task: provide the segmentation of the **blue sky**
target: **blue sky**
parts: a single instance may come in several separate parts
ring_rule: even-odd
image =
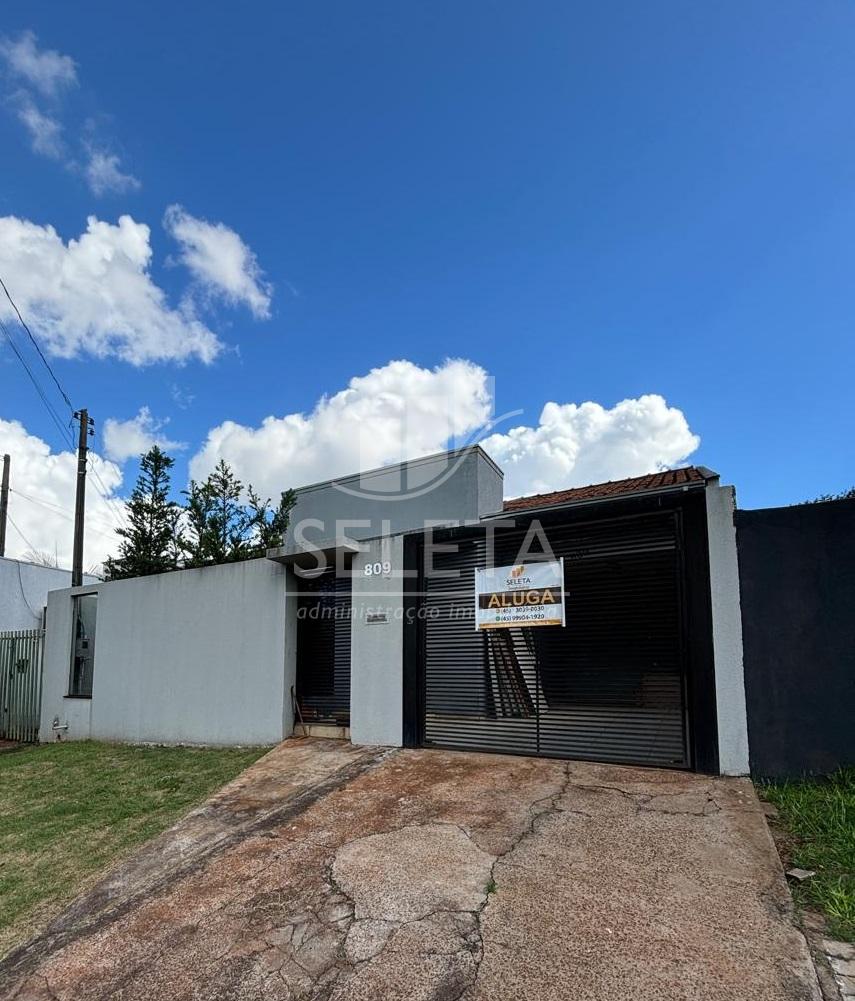
[[[402,398],[409,409],[420,387],[451,397],[451,425],[466,439],[483,417],[485,386],[496,414],[522,410],[495,430],[529,429],[496,445],[499,458],[518,463],[514,482],[549,488],[683,460],[707,464],[736,485],[742,507],[778,505],[842,489],[855,482],[852,415],[853,301],[855,6],[848,2],[451,3],[208,4],[12,3],[0,21],[7,59],[0,110],[0,213],[38,228],[8,230],[0,260],[36,334],[44,333],[56,372],[76,405],[88,405],[99,426],[150,414],[135,428],[179,442],[177,484],[223,453],[246,478],[283,487],[319,472],[342,473],[349,457],[322,422],[352,428],[348,399],[370,409],[369,437],[383,439],[388,417],[376,395]],[[209,361],[156,341],[163,360],[133,357],[150,332],[130,329],[120,347],[98,339],[99,296],[125,288],[123,273],[58,298],[52,268],[93,217],[112,228],[122,214],[150,228],[144,272],[172,326],[150,316],[161,340],[203,328],[219,345]],[[60,454],[64,444],[7,347],[2,344],[0,414]],[[10,62],[11,49],[29,37],[35,53],[74,61],[40,64],[41,82]],[[188,264],[194,241],[220,233],[224,259]],[[28,491],[64,504],[58,461],[53,482],[31,477]],[[134,462],[121,460],[104,481],[120,497],[134,477]],[[292,425],[259,426],[293,413],[306,421],[269,463],[267,454]],[[23,260],[32,234],[46,258],[40,286]],[[315,406],[375,369],[381,371],[321,414]],[[542,407],[598,403],[603,413],[557,411],[543,429]],[[33,107],[62,130],[34,143]],[[569,436],[574,459],[547,470],[545,458]],[[166,219],[168,206],[181,206],[188,231],[183,244]],[[419,427],[403,451],[431,445],[436,434]],[[647,400],[652,393],[666,400],[612,411],[623,400]],[[408,424],[431,421],[431,407],[418,407]],[[209,438],[227,420],[247,430]],[[97,252],[123,245],[113,228]],[[468,370],[442,369],[448,358],[470,361]],[[65,262],[64,282],[74,283],[76,265]],[[75,334],[62,343],[68,309]]]

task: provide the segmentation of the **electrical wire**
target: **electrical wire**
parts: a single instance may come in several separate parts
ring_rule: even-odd
[[[75,518],[61,507],[42,498],[35,497],[10,486],[10,492],[23,499],[45,508],[67,520],[73,522]],[[105,537],[113,537],[116,526],[87,513],[86,518],[87,526],[93,531]],[[110,531],[106,532],[93,527],[92,522],[99,524]]]
[[[35,619],[40,622],[42,621],[43,613],[38,613],[34,610],[27,597],[23,583],[21,569],[21,560],[16,560],[18,579],[21,596],[28,609]]]
[[[36,552],[36,549],[13,519],[7,509],[7,518],[22,539],[31,551]]]
[[[5,323],[0,318],[0,326],[15,354],[27,373],[52,420],[73,451],[76,447],[75,441],[68,427],[64,426],[58,414],[45,393],[36,377],[22,355]],[[73,417],[75,413],[71,400],[63,388],[12,297],[1,276],[0,284],[20,323],[49,373]],[[107,510],[115,521],[116,527],[129,528],[123,505],[116,498],[109,496],[110,492],[94,465],[90,465],[89,470],[92,476],[93,487],[104,502]]]
[[[21,571],[21,565],[22,561],[16,559],[18,578],[21,596],[33,617],[41,622],[43,617],[43,612],[36,612],[28,600],[23,583]],[[36,553],[37,551],[7,511],[7,518],[25,543],[31,552]],[[69,574],[69,572],[60,567],[52,567],[48,569],[56,569]]]
[[[4,322],[0,319],[0,328],[7,339],[14,353],[21,363],[43,403],[49,415],[61,434],[69,443],[72,449],[74,448],[73,438],[67,427],[63,425],[60,417],[44,392],[41,386],[17,346],[10,332]]]
[[[1,276],[0,279],[0,284],[9,302],[12,306],[22,327],[24,328],[43,363],[51,376],[59,391],[70,410],[74,409],[69,398],[47,360],[29,327],[23,318],[20,311],[12,298],[6,285]]]
[[[129,528],[129,524],[125,512],[123,503],[116,498],[108,496],[109,492],[94,465],[90,465],[89,470],[93,478],[93,487],[108,507],[106,509],[112,513],[114,517],[118,517],[118,524],[120,527]]]

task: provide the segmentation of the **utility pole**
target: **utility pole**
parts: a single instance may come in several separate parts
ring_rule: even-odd
[[[88,436],[94,433],[94,422],[88,415],[88,410],[84,408],[74,413],[74,417],[79,421],[78,458],[75,507],[72,573],[71,586],[76,587],[82,584],[85,500],[86,473],[88,446]]]
[[[0,557],[5,556],[6,531],[7,523],[9,486],[10,463],[10,455],[4,454],[3,458],[2,485],[0,485]]]

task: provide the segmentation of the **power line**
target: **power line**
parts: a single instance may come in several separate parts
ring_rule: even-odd
[[[68,427],[64,426],[58,414],[35,375],[18,348],[8,328],[0,318],[0,328],[26,372],[53,422],[71,449],[75,450],[74,438]],[[77,415],[70,399],[41,349],[39,344],[12,297],[1,276],[0,284],[19,321],[60,393],[71,414],[73,420]],[[92,475],[94,488],[105,504],[105,509],[113,519],[116,528],[129,528],[123,507],[117,499],[109,496],[110,492],[93,465],[90,469]]]
[[[37,613],[32,607],[27,597],[22,578],[21,567],[21,560],[16,560],[19,587],[23,601],[24,601],[32,615],[40,622],[42,618],[42,613]]]
[[[69,521],[73,521],[73,516],[61,507],[43,498],[35,497],[21,491],[16,488],[10,487],[10,492],[23,499],[49,510],[63,518]],[[91,522],[100,525],[109,530],[109,534],[96,528],[91,529],[108,538],[112,537],[116,526],[89,514],[87,516],[87,523],[91,528]]]
[[[38,380],[18,348],[9,330],[4,322],[0,319],[0,328],[7,339],[13,351],[25,370],[52,421],[71,449],[75,448],[73,437],[68,428],[64,424],[42,388]],[[110,492],[103,482],[94,466],[91,471],[96,482],[95,489],[105,503],[107,509],[115,519],[116,524],[127,528],[127,522],[124,516],[124,512],[116,499],[108,496]],[[60,386],[64,400],[68,403],[68,398]]]
[[[27,373],[52,420],[73,451],[75,447],[74,439],[68,427],[64,426],[59,416],[17,346],[10,332],[1,319],[0,326],[15,354]],[[70,411],[74,416],[74,408],[68,395],[63,388],[41,349],[37,341],[13,299],[1,276],[0,285],[19,320]],[[117,499],[109,496],[110,492],[93,465],[90,469],[94,481],[93,486],[106,505],[106,509],[114,519],[117,527],[129,527],[123,507]]]
[[[20,311],[11,296],[5,283],[0,276],[0,284],[9,302],[12,306],[17,316],[20,323],[28,335],[30,340],[35,348],[45,366],[52,378],[69,409],[73,411],[73,406],[69,398],[47,360],[29,327],[23,318]]]
[[[58,414],[45,393],[37,379],[18,348],[10,332],[4,322],[0,319],[0,328],[7,339],[13,351],[25,370],[44,405],[49,415],[61,434],[73,449],[74,446],[73,438],[68,428],[64,426]]]
[[[118,521],[123,528],[129,528],[128,521],[125,514],[124,505],[115,497],[107,496],[110,492],[104,483],[93,463],[89,468],[89,472],[93,475],[93,485],[96,491],[105,503],[108,510],[112,513],[114,517],[118,516]]]
[[[37,551],[36,549],[16,523],[7,511],[7,517],[9,521],[16,530],[19,535],[31,551]]]

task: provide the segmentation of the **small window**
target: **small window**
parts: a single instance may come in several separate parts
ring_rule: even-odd
[[[69,695],[74,697],[91,698],[92,692],[97,608],[97,594],[85,594],[73,597],[73,627],[72,652]]]

